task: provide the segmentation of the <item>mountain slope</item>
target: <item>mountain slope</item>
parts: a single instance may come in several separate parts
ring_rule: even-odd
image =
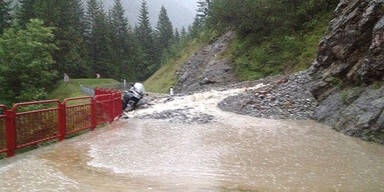
[[[170,87],[174,87],[176,93],[188,93],[198,91],[203,89],[225,85],[229,83],[238,82],[233,73],[233,72],[230,58],[222,56],[229,47],[230,43],[234,36],[234,32],[230,31],[208,44],[202,42],[196,39],[190,42],[188,46],[183,50],[181,51],[182,56],[177,58],[171,59],[168,63],[164,65],[151,77],[144,83],[148,91],[165,93],[168,92]]]
[[[234,36],[234,32],[230,31],[220,37],[213,43],[207,45],[203,47],[192,56],[186,60],[184,64],[177,73],[178,80],[175,87],[175,91],[179,93],[184,93],[196,91],[214,86],[225,85],[231,83],[236,82],[232,69],[230,58],[223,58],[219,57],[228,49],[230,43]]]

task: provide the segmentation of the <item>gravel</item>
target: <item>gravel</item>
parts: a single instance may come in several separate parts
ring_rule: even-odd
[[[318,104],[317,102],[310,92],[308,86],[310,78],[306,71],[287,76],[278,76],[269,80],[275,80],[265,86],[265,87],[238,95],[229,97],[219,103],[219,108],[225,111],[235,112],[239,114],[248,115],[261,118],[274,119],[308,120],[313,118],[314,112]]]

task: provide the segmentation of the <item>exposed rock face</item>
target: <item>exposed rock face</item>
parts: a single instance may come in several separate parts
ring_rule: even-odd
[[[177,73],[178,77],[178,81],[175,87],[175,91],[178,93],[185,93],[192,92],[204,89],[215,86],[225,85],[232,82],[237,82],[233,74],[229,58],[220,58],[220,54],[226,50],[230,41],[233,37],[233,32],[228,32],[219,38],[213,43],[204,47],[200,50],[196,52],[193,56],[188,59]]]
[[[341,0],[336,10],[336,18],[331,21],[328,33],[324,39],[320,42],[318,56],[316,60],[313,64],[310,71],[314,81],[312,88],[313,95],[321,102],[315,115],[315,119],[328,124],[332,126],[336,129],[349,135],[361,137],[364,139],[377,142],[384,144],[384,51],[384,0]]]

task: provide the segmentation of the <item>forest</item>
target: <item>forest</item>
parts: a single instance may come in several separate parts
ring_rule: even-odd
[[[172,24],[164,7],[160,11],[157,26],[150,26],[147,1],[142,1],[141,7],[137,25],[133,26],[128,22],[121,0],[114,0],[114,5],[110,10],[106,10],[102,1],[98,0],[88,0],[84,2],[80,0],[0,0],[0,13],[0,103],[7,104],[17,102],[44,99],[48,91],[66,74],[71,78],[95,78],[97,73],[103,78],[112,78],[120,81],[124,79],[131,81],[143,81],[158,69],[170,45],[178,46],[182,39],[187,39],[187,33],[184,28],[179,32]]]

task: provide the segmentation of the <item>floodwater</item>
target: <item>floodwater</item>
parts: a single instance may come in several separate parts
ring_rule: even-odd
[[[214,115],[216,120],[207,124],[194,124],[172,123],[165,120],[149,120],[129,119],[78,137],[45,147],[8,159],[0,161],[0,191],[43,191],[62,192],[147,191],[208,191],[219,192],[236,191],[241,192],[308,191],[377,192],[384,191],[384,146],[366,142],[340,134],[323,125],[309,121],[266,120],[220,111],[216,106],[217,102],[227,96],[244,90],[240,89],[229,91],[215,91],[177,98],[173,101],[159,104],[148,109],[129,114],[133,117],[137,115],[156,112],[163,110],[188,107],[196,111]]]

